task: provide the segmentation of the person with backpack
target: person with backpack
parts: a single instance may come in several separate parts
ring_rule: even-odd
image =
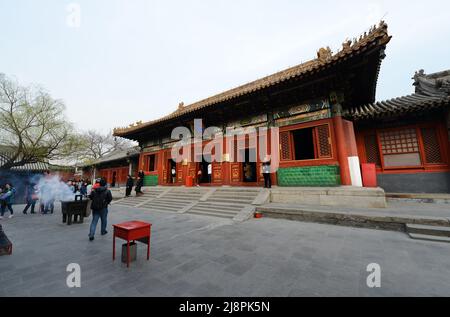
[[[4,214],[6,210],[6,208],[10,211],[10,215],[9,218],[13,218],[14,210],[13,212],[12,205],[14,204],[14,200],[16,191],[12,184],[8,183],[5,186],[4,193],[2,193],[0,197],[1,207],[0,219],[3,219]]]
[[[96,229],[99,219],[101,220],[101,235],[103,236],[107,234],[107,224],[108,206],[112,200],[112,196],[111,192],[107,187],[107,183],[105,179],[101,179],[93,188],[91,193],[89,197],[92,201],[91,206],[93,217],[92,222],[90,227],[89,238],[90,241],[93,241]]]

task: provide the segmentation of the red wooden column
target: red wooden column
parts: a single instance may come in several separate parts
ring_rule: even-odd
[[[229,152],[229,145],[227,144],[227,140],[226,136],[223,136],[222,141],[223,146],[222,169],[222,184],[226,186],[230,186],[231,164],[230,166],[229,158],[232,156]]]
[[[341,115],[341,111],[336,111],[335,115],[333,118],[333,123],[336,139],[336,145],[338,158],[340,169],[341,181],[342,185],[352,185],[349,166],[347,149],[345,137],[344,127],[343,120]]]

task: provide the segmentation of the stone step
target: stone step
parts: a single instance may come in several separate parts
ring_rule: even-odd
[[[230,198],[221,198],[211,197],[207,199],[207,202],[216,202],[229,203],[248,204],[252,204],[252,203],[254,199],[239,199],[238,197]]]
[[[228,198],[236,198],[236,197],[248,199],[254,200],[258,195],[259,193],[254,194],[238,193],[215,193],[211,196],[213,197]]]
[[[193,189],[174,189],[170,190],[170,192],[175,193],[202,193],[207,192],[207,190]]]
[[[141,203],[142,203],[144,202],[140,202],[128,200],[122,200],[124,201],[119,201],[115,204],[120,205],[128,205],[133,206],[137,205]]]
[[[142,206],[150,207],[148,206],[155,207],[159,206],[164,207],[168,207],[172,208],[181,209],[187,205],[185,204],[176,204],[164,202],[163,203],[159,202],[151,202]]]
[[[182,200],[173,199],[165,198],[161,198],[151,201],[153,202],[162,203],[177,204],[184,205],[184,204],[192,202],[192,200],[187,200],[186,199]],[[195,200],[193,200],[193,201],[197,201]]]
[[[227,210],[219,207],[213,208],[200,206],[196,205],[198,206],[194,206],[189,212],[193,211],[210,212],[220,213],[232,215],[234,216],[235,215],[240,211],[240,209],[232,210]]]
[[[227,219],[233,219],[234,217],[234,215],[222,214],[224,213],[209,211],[210,212],[198,211],[192,210],[194,211],[189,211],[188,214],[198,215],[207,216],[217,217]]]
[[[439,236],[444,237],[450,237],[450,227],[436,226],[419,225],[413,224],[406,224],[406,231],[409,233],[425,235]]]
[[[433,217],[415,216],[399,214],[385,213],[377,210],[372,212],[360,211],[348,211],[334,210],[332,207],[317,209],[313,206],[300,205],[290,206],[285,206],[269,204],[268,205],[256,207],[256,211],[262,213],[265,217],[300,221],[305,222],[309,222],[330,224],[353,227],[359,227],[376,229],[380,229],[405,232],[406,224],[410,223],[431,226],[448,226],[448,219],[441,217]]]
[[[153,205],[143,205],[145,206],[141,206],[141,208],[153,211],[164,211],[177,212],[182,208],[180,207],[175,206]]]
[[[164,195],[160,198],[172,197],[179,198],[200,198],[204,195],[202,194],[198,195],[196,194],[184,194],[174,193],[170,192],[170,193]]]
[[[432,235],[428,235],[413,233],[408,233],[408,234],[412,239],[417,240],[422,240],[436,242],[443,242],[450,243],[450,237],[436,236]]]
[[[237,190],[235,191],[231,191],[225,190],[227,191],[220,190],[216,190],[214,194],[221,195],[240,195],[257,196],[259,193],[259,191],[251,191],[253,192],[245,191],[241,191]]]
[[[218,204],[204,203],[200,203],[195,206],[197,207],[207,208],[216,209],[220,209],[234,211],[243,209],[246,205],[224,205]]]

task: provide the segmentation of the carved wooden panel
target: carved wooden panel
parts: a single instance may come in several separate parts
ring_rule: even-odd
[[[178,163],[177,166],[177,182],[182,183],[183,181],[183,167],[181,163]]]
[[[232,163],[231,166],[231,181],[234,182],[241,182],[241,163]]]
[[[423,142],[426,161],[427,163],[432,164],[439,163],[443,163],[437,132],[435,128],[424,128],[421,130]]]
[[[288,131],[284,132],[280,132],[280,148],[281,160],[292,160],[292,155],[290,137],[290,132]]]
[[[317,134],[318,154],[319,158],[331,158],[332,156],[331,138],[330,137],[329,125],[321,125],[323,126],[319,126],[316,128]]]
[[[222,164],[218,163],[214,163],[212,166],[213,180],[214,183],[220,183],[223,181],[222,176]]]

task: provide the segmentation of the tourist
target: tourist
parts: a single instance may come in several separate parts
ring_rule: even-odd
[[[263,162],[262,167],[262,171],[264,178],[264,188],[271,188],[271,163],[269,159],[267,159]]]
[[[48,214],[49,212],[53,215],[54,209],[55,194],[54,191],[55,190],[52,186],[50,182],[50,179],[47,178],[44,183],[40,189],[40,195],[41,199],[40,204],[41,213],[44,214]]]
[[[86,190],[86,194],[88,197],[91,193],[92,189],[92,185],[91,181],[88,181],[87,183]]]
[[[82,197],[87,197],[87,186],[88,186],[87,182],[83,181],[82,180],[80,187],[80,195],[84,196]]]
[[[107,187],[107,183],[105,179],[101,179],[97,184],[99,185],[94,187],[89,197],[92,201],[91,208],[93,212],[93,216],[89,234],[89,240],[92,241],[94,240],[95,233],[99,218],[101,221],[101,235],[103,236],[107,234],[107,224],[108,206],[112,200],[112,196],[111,192]]]
[[[203,173],[201,167],[197,172],[197,186],[200,186],[201,180],[202,182],[202,175]]]
[[[171,172],[172,179],[172,183],[175,184],[176,182],[176,168],[174,167],[172,167]]]
[[[14,200],[16,191],[12,184],[8,183],[5,186],[4,190],[0,197],[1,210],[0,219],[3,219],[4,214],[7,208],[9,210],[10,214],[9,218],[13,218],[14,211],[13,210],[12,205],[14,204]]]
[[[244,175],[245,179],[247,182],[251,182],[253,178],[253,174],[252,167],[249,163],[246,163],[244,169]]]
[[[114,172],[112,178],[111,187],[114,188],[116,187],[116,172]]]
[[[67,183],[67,186],[71,189],[69,190],[73,193],[76,193],[75,186],[74,186],[72,181],[70,179]]]
[[[143,194],[142,189],[142,188],[144,184],[144,180],[145,174],[141,169],[138,174],[138,177],[135,190],[136,191],[136,195],[140,195]]]
[[[31,214],[35,214],[35,207],[36,203],[39,199],[38,187],[37,185],[32,183],[27,187],[26,196],[26,201],[27,205],[25,207],[23,211],[23,214],[27,214],[28,209],[31,207]]]
[[[128,175],[127,179],[126,188],[126,197],[129,197],[131,195],[132,189],[134,185],[134,181],[132,177],[130,176],[132,175]]]
[[[212,181],[212,165],[210,162],[207,167],[208,177],[208,183],[211,183]]]

